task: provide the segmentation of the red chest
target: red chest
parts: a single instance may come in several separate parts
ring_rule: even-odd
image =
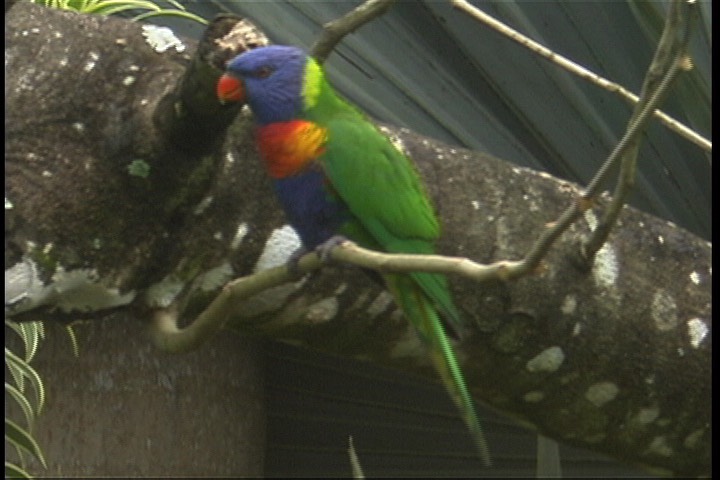
[[[320,156],[324,151],[327,138],[327,130],[313,122],[302,120],[294,120],[287,122],[279,122],[260,127],[259,126],[256,133],[259,150],[271,176],[277,179],[284,178],[295,174],[304,168],[307,164]]]

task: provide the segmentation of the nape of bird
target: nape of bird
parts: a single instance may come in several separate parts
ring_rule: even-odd
[[[248,51],[232,59],[217,85],[218,98],[224,102],[247,102],[255,117],[257,145],[289,222],[297,232],[306,250],[326,247],[346,238],[365,248],[391,253],[433,254],[440,231],[439,223],[418,174],[410,160],[389,141],[361,111],[337,94],[327,80],[320,65],[300,48],[285,46],[267,46]],[[418,273],[383,273],[382,277],[396,302],[419,334],[446,389],[459,409],[485,466],[491,463],[488,447],[462,373],[441,319],[449,326],[460,325],[460,315],[452,299],[446,277],[440,274]]]

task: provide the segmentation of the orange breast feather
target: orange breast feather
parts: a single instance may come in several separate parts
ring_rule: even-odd
[[[274,178],[283,178],[293,175],[301,170],[311,161],[315,159],[323,153],[327,137],[327,130],[312,122],[303,120],[294,120],[287,122],[279,122],[260,127],[257,131],[257,140],[260,153],[266,164],[270,175]]]

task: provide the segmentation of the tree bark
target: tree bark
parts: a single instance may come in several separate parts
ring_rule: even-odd
[[[153,307],[166,306],[181,290],[190,300],[184,316],[191,319],[227,279],[284,262],[298,242],[281,213],[252,144],[249,118],[242,113],[229,129],[216,128],[217,142],[204,140],[205,152],[176,148],[154,120],[158,103],[172,92],[190,58],[187,53],[156,53],[146,44],[140,26],[119,20],[59,13],[21,2],[10,11],[6,21],[6,291],[10,271],[12,297],[6,307],[15,318],[100,318],[118,308],[145,317]],[[451,277],[455,297],[469,324],[455,349],[475,398],[534,427],[550,438],[606,453],[623,460],[677,476],[710,474],[711,330],[711,244],[663,220],[626,207],[616,230],[589,270],[577,260],[578,244],[587,237],[607,198],[602,197],[581,223],[572,226],[547,256],[542,273],[513,282],[482,284]],[[482,262],[520,259],[547,222],[551,222],[579,194],[577,186],[479,153],[451,147],[402,129],[386,127],[386,132],[412,156],[435,203],[444,231],[438,251]],[[249,300],[233,320],[233,326],[248,334],[270,336],[324,351],[361,358],[436,377],[421,345],[384,290],[354,268],[328,268],[304,281],[273,289]],[[135,159],[150,168],[146,177],[130,173]]]

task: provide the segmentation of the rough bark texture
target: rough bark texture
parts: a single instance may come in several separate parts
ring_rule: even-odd
[[[42,300],[19,297],[11,307],[16,316],[45,313],[51,318],[68,317],[49,311],[56,307],[102,317],[104,308],[127,308],[140,315],[151,306],[164,304],[193,280],[200,297],[206,298],[227,278],[285,261],[298,240],[286,226],[250,141],[249,122],[243,115],[230,129],[227,143],[206,156],[170,150],[151,122],[156,103],[173,88],[183,69],[183,58],[154,52],[144,42],[139,26],[120,21],[55,13],[22,3],[13,8],[6,21],[6,99],[6,198],[12,205],[6,225],[6,268],[30,264],[12,271],[42,270],[26,290]],[[710,474],[711,245],[664,221],[626,207],[615,232],[589,271],[575,261],[578,242],[587,236],[595,215],[591,212],[567,232],[548,257],[543,273],[508,284],[481,285],[453,277],[453,290],[469,324],[456,349],[475,398],[538,428],[551,438],[604,452],[620,459],[678,475]],[[418,164],[445,227],[440,251],[482,262],[520,258],[540,231],[573,200],[575,186],[482,154],[448,147],[405,130],[387,129]],[[238,316],[237,327],[249,333],[267,335],[312,348],[374,361],[435,377],[421,346],[384,291],[353,268],[329,268],[307,281],[275,289],[252,299]],[[62,299],[70,283],[84,274],[81,288],[115,298],[102,304]],[[148,161],[151,173],[147,179],[128,174],[128,165],[137,157]],[[136,77],[129,86],[123,80],[129,75]]]

